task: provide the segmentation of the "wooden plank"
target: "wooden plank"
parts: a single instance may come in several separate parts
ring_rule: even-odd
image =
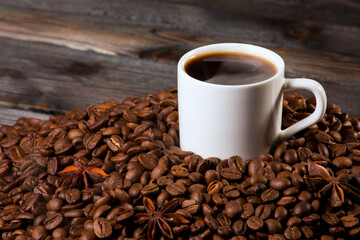
[[[43,113],[39,113],[32,111],[28,110],[16,109],[8,108],[1,106],[0,107],[0,125],[14,125],[17,119],[25,117],[26,118],[35,118],[43,120],[47,120],[48,119],[50,115],[48,114]]]
[[[55,33],[59,32],[62,38],[56,39],[61,45],[64,37],[68,40],[69,33],[66,29],[77,29],[81,32],[93,29],[97,36],[111,32],[110,36],[118,32],[130,35],[113,48],[107,49],[110,40],[105,40],[101,47],[90,39],[91,43],[80,40],[80,44],[87,48],[90,43],[92,50],[105,50],[112,54],[123,49],[122,43],[127,40],[125,47],[133,43],[132,33],[138,34],[137,28],[145,28],[152,33],[153,40],[162,41],[166,39],[177,40],[176,45],[193,44],[197,42],[232,42],[249,42],[265,46],[278,48],[283,46],[341,57],[355,57],[359,62],[360,52],[360,45],[358,44],[360,36],[360,7],[355,3],[349,0],[341,1],[336,0],[324,1],[319,0],[306,4],[301,1],[268,1],[260,0],[234,1],[198,1],[180,0],[166,1],[124,0],[114,1],[78,0],[51,1],[35,0],[10,1],[0,0],[0,4],[4,9],[1,14],[6,16],[3,21],[12,21],[16,18],[15,23],[21,23],[22,28],[33,28],[29,24],[33,24],[33,15],[37,17],[44,17],[41,22],[45,25],[59,28]],[[72,47],[80,48],[76,41],[70,41]],[[94,36],[93,40],[104,40]],[[77,40],[77,34],[72,33]],[[13,33],[14,37],[20,37]]]

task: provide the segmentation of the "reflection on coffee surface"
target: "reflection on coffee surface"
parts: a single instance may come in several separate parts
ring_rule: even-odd
[[[273,64],[267,60],[256,56],[242,53],[222,52],[217,53],[209,53],[202,55],[196,56],[185,63],[185,71],[193,78],[211,83],[226,85],[238,85],[256,83],[270,78],[276,74],[277,70]]]

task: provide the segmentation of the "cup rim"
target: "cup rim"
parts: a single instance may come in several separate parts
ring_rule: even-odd
[[[283,59],[278,54],[273,51],[263,47],[251,44],[239,43],[216,43],[202,46],[191,50],[186,53],[182,56],[178,62],[178,72],[180,71],[184,74],[191,79],[195,81],[199,84],[203,84],[207,86],[221,87],[228,88],[243,88],[255,86],[264,84],[278,78],[282,74],[284,73],[285,64]],[[212,83],[204,81],[191,77],[185,70],[185,63],[190,59],[201,54],[210,53],[213,52],[219,53],[224,52],[244,53],[252,55],[263,58],[272,63],[276,68],[276,74],[269,78],[255,83],[243,84],[226,85],[217,83]],[[262,52],[267,55],[266,57],[258,53]],[[272,59],[268,59],[271,54]]]

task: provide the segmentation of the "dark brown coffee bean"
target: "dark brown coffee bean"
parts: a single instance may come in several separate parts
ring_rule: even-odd
[[[264,221],[260,218],[255,216],[251,216],[246,222],[247,226],[251,229],[254,230],[258,230],[262,228],[264,224]]]
[[[265,223],[270,234],[278,233],[282,232],[282,226],[280,222],[274,219],[267,219],[266,221],[265,219]]]
[[[360,235],[360,227],[359,227],[352,229],[348,231],[348,233],[350,236],[350,237],[354,238],[358,238]]]
[[[237,187],[232,185],[228,185],[223,188],[223,193],[226,197],[230,199],[239,197],[240,196],[240,192],[238,188]]]
[[[261,195],[261,198],[263,202],[268,202],[273,201],[279,197],[280,193],[277,191],[273,189],[269,188],[270,189],[266,189]]]
[[[210,168],[211,162],[209,160],[203,159],[199,160],[195,158],[194,162],[198,161],[196,168],[196,171],[202,174],[206,174],[204,173]]]
[[[228,201],[225,206],[225,211],[226,215],[230,218],[235,218],[233,217],[240,215],[242,211],[242,207],[240,203],[239,202],[235,200],[230,200],[232,201]]]
[[[247,226],[245,222],[241,220],[237,220],[237,221],[233,223],[232,227],[234,234],[239,235],[243,235],[245,234],[247,230]]]
[[[134,214],[134,210],[126,210],[119,212],[119,213],[115,218],[116,221],[120,223],[123,223],[129,220]],[[97,219],[93,220],[96,221],[96,220]]]
[[[47,201],[46,207],[48,211],[59,211],[63,203],[63,200],[58,198],[53,198],[55,199],[51,199],[48,203]]]
[[[331,213],[325,213],[321,215],[321,219],[327,224],[330,226],[334,226],[339,224],[340,220],[339,219],[335,214]]]
[[[193,215],[197,213],[200,210],[201,206],[196,200],[192,199],[188,200],[184,200],[181,205],[181,207],[187,211],[191,214]]]
[[[54,229],[52,233],[52,237],[55,238],[65,238],[67,236],[67,232],[65,228],[61,227],[57,227],[59,228]]]
[[[313,237],[313,231],[309,226],[305,225],[304,225],[300,227],[301,233],[302,231],[302,236],[306,238],[307,239],[312,239]]]
[[[140,169],[135,167],[136,168],[133,168],[127,171],[127,173],[125,175],[125,180],[127,180],[131,182],[131,183],[135,183],[140,181],[141,176],[143,173],[144,172]]]
[[[291,196],[286,196],[281,198],[280,198],[278,202],[277,201],[277,205],[284,207],[289,207],[293,205],[297,202],[296,198]]]
[[[250,161],[248,168],[248,172],[249,176],[251,176],[257,173],[262,169],[263,169],[265,165],[263,161],[257,160],[252,160],[254,161]]]
[[[110,236],[111,236],[112,232],[112,227],[109,221],[104,218],[97,218],[93,223],[93,228],[95,233],[98,238],[106,238]]]
[[[301,219],[300,218],[296,216],[293,216],[289,218],[287,222],[287,226],[290,226],[288,227],[299,225],[301,223]]]
[[[278,177],[273,179],[270,181],[270,187],[276,190],[283,190],[291,186],[291,182],[288,178],[282,177]]]
[[[189,230],[189,226],[187,225],[182,225],[178,226],[175,226],[173,229],[174,234],[178,235],[182,235],[186,234]]]
[[[214,217],[210,215],[206,215],[204,219],[205,224],[207,225],[210,230],[215,231],[217,230],[219,226],[220,226],[218,222]]]
[[[270,240],[285,240],[285,237],[283,235],[279,234],[272,234],[274,235],[269,235],[268,238]]]
[[[295,149],[288,149],[284,154],[284,161],[288,164],[292,165],[295,164],[298,160],[298,158],[297,153]]]
[[[242,208],[243,210],[240,217],[243,219],[247,219],[254,214],[254,208],[252,204],[250,203],[246,203],[244,204],[243,204]]]
[[[71,218],[75,218],[83,216],[83,210],[81,209],[70,209],[72,210],[65,211],[63,214],[64,217]]]
[[[39,226],[35,227],[32,231],[32,234],[31,235],[34,240],[44,240],[46,239],[48,235],[47,231],[44,226]]]
[[[167,175],[168,176],[161,176],[158,178],[157,179],[157,183],[159,186],[160,187],[165,187],[172,183],[173,183],[173,178]]]
[[[130,188],[128,192],[129,196],[133,198],[137,197],[141,192],[141,191],[143,188],[143,184],[139,183],[134,183]]]
[[[351,216],[344,216],[340,218],[340,220],[342,224],[345,228],[353,228],[358,226],[359,224],[359,219],[355,217]]]
[[[242,176],[241,172],[239,170],[231,168],[223,168],[221,172],[220,173],[222,177],[226,179],[231,181],[240,180]]]
[[[317,223],[320,219],[320,216],[317,214],[311,213],[313,214],[309,214],[309,215],[302,218],[302,220],[305,224],[309,225],[313,225]]]
[[[264,220],[270,217],[271,213],[272,213],[272,209],[270,205],[266,204],[268,205],[259,205],[255,210],[255,216],[259,217]]]
[[[220,193],[222,191],[223,187],[223,186],[222,182],[218,181],[219,180],[216,180],[212,181],[212,182],[208,184],[207,190],[208,194],[212,195],[213,194]]]
[[[301,239],[302,234],[301,233],[300,229],[296,226],[291,226],[293,227],[287,227],[284,232],[284,235],[286,239],[292,240]]]
[[[217,232],[220,236],[225,237],[230,235],[231,233],[232,235],[232,230],[231,226],[227,225],[221,225],[223,226],[219,226],[217,230]],[[223,238],[219,238],[217,239],[221,239]]]
[[[71,188],[66,191],[66,201],[71,204],[76,202],[80,200],[81,194],[80,190],[76,188]]]
[[[246,169],[245,170],[246,166],[245,162],[240,156],[236,155],[235,156],[231,156],[228,160],[229,167],[237,170],[241,172],[242,173],[244,173]]]
[[[205,180],[207,184],[209,184],[214,181],[216,181],[214,180],[220,181],[220,176],[218,172],[214,170],[210,169],[212,170],[207,170],[205,173]]]
[[[335,158],[345,155],[346,151],[347,150],[346,145],[342,144],[335,144],[330,147],[331,156],[334,158]]]
[[[177,183],[173,183],[169,185],[166,187],[166,191],[172,196],[175,197],[180,196],[184,194],[185,194],[186,190],[185,186],[182,184]]]
[[[141,194],[145,196],[148,195],[153,194],[158,192],[160,188],[159,187],[156,183],[149,183],[148,185],[144,186],[141,190]]]
[[[152,170],[156,167],[157,163],[155,159],[152,157],[146,154],[142,153],[140,155],[139,153],[138,159],[140,164],[144,169],[152,171],[150,170]]]
[[[84,136],[84,144],[86,148],[87,149],[91,150],[95,148],[99,143],[102,138],[102,136],[100,132],[97,132],[93,134],[92,135],[88,134]]]
[[[280,144],[276,149],[274,153],[274,160],[276,161],[280,161],[280,159],[281,159],[283,155],[286,151],[287,148],[285,144]]]
[[[339,157],[338,157],[334,159],[333,159],[332,163],[335,167],[340,168],[348,168],[352,166],[352,160],[350,158],[343,156]]]
[[[171,172],[175,177],[180,178],[186,178],[189,174],[189,170],[186,168],[180,165],[175,165],[171,168]]]
[[[217,206],[226,204],[228,201],[226,197],[222,194],[221,193],[217,193],[212,195],[211,196],[212,200],[215,205],[217,205]]]
[[[55,229],[57,227],[61,224],[63,220],[63,216],[59,213],[55,213],[55,212],[53,213],[49,213],[45,220],[44,221],[45,228],[49,230]]]
[[[310,214],[311,210],[311,205],[306,201],[301,201],[297,204],[296,204],[294,208],[292,213],[296,216],[301,217],[305,216],[309,214]]]

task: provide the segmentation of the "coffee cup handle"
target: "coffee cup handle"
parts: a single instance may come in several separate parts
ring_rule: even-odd
[[[327,99],[325,91],[321,84],[314,80],[305,78],[297,78],[293,79],[285,79],[283,87],[282,92],[285,92],[298,89],[303,89],[311,91],[315,95],[316,103],[316,108],[314,112],[309,116],[303,119],[289,127],[281,131],[278,138],[278,141],[284,141],[298,132],[314,124],[320,120],[324,115],[326,111],[327,103]]]

